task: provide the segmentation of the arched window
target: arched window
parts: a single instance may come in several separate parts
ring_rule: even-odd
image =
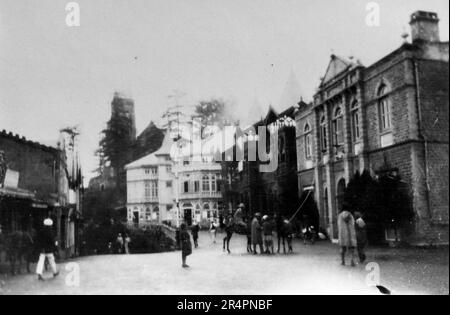
[[[309,124],[307,122],[304,127],[304,135],[305,141],[304,139],[305,149],[305,157],[308,161],[309,160],[312,158],[312,141],[311,128]]]
[[[344,143],[343,122],[343,115],[341,107],[337,107],[334,112],[333,121],[333,139],[334,145],[339,146],[343,144]]]
[[[358,141],[361,137],[361,127],[360,129],[361,119],[360,110],[358,102],[356,100],[352,103],[351,107],[351,111],[352,131],[352,139],[354,142]]]
[[[322,115],[320,119],[320,141],[322,153],[327,151],[327,124],[326,120],[325,115]]]
[[[207,192],[211,191],[210,190],[210,184],[209,177],[208,175],[204,175],[202,178],[202,191]]]
[[[391,112],[389,103],[388,98],[386,95],[388,91],[386,85],[382,84],[384,85],[381,85],[378,91],[379,103],[378,107],[379,109],[380,131],[382,132],[389,131],[391,128]]]

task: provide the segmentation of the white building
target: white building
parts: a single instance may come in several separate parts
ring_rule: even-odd
[[[197,149],[193,144],[192,137],[187,136],[175,143],[171,137],[171,133],[167,132],[161,148],[156,152],[126,166],[127,174],[127,199],[128,221],[129,226],[142,227],[153,224],[170,222],[174,227],[184,221],[189,225],[196,221],[207,227],[212,218],[218,218],[222,203],[222,195],[220,191],[221,165],[213,162],[212,156],[205,156],[201,151],[201,144]]]
[[[173,214],[175,198],[172,168],[173,163],[170,157],[170,150],[174,142],[167,133],[160,149],[156,152],[129,164],[125,167],[127,171],[127,198],[128,224],[137,227],[141,227],[166,221],[172,221],[174,214]]]

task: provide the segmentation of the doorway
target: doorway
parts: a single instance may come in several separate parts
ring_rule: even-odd
[[[187,225],[188,226],[192,226],[192,209],[184,209],[184,220]]]

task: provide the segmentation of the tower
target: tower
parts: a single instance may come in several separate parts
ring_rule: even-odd
[[[411,15],[411,19],[410,23],[412,35],[412,39],[413,43],[419,41],[436,42],[440,42],[439,27],[439,21],[438,14],[433,12],[421,11],[417,11]]]
[[[113,100],[111,104],[111,109],[112,117],[123,116],[127,117],[131,120],[132,132],[132,136],[133,140],[136,139],[136,120],[135,115],[134,100],[130,98],[119,92],[115,92]]]

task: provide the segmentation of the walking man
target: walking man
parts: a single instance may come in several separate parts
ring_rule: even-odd
[[[39,260],[37,266],[36,272],[38,276],[38,280],[44,281],[43,275],[45,263],[46,259],[47,259],[52,270],[54,278],[59,275],[55,261],[54,253],[57,248],[57,244],[53,230],[53,222],[50,218],[44,219],[44,226],[39,236],[39,247],[40,253]]]
[[[232,237],[233,233],[233,218],[230,214],[226,220],[225,224],[225,228],[226,236],[223,240],[223,251],[228,250],[226,251],[230,254],[231,252],[229,248],[230,241]]]

